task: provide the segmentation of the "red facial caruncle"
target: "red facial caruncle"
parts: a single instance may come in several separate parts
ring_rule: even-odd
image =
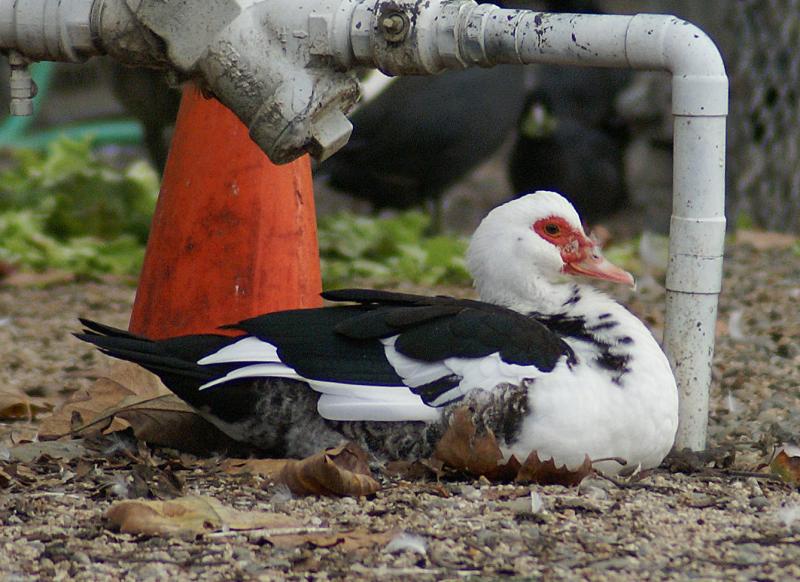
[[[575,229],[567,220],[558,216],[551,216],[536,221],[532,226],[533,230],[544,239],[559,248],[564,262],[569,263],[580,260],[585,256],[587,249],[593,247],[594,243],[586,237],[582,230]]]
[[[577,229],[561,216],[550,216],[536,221],[531,227],[538,235],[558,248],[563,262],[562,272],[566,274],[579,275],[622,283],[633,286],[634,282],[633,278],[629,273],[607,261],[599,251],[594,242],[585,235],[582,229]]]

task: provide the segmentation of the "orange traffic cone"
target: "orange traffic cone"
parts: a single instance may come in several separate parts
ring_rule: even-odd
[[[204,98],[196,86],[187,84],[180,107],[131,318],[129,330],[155,339],[194,333],[219,332],[216,327],[269,311],[320,305],[321,283],[310,165],[308,157],[278,167],[250,140],[247,128],[219,101]]]

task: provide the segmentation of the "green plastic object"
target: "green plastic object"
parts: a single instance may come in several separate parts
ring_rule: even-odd
[[[36,149],[43,149],[53,140],[64,135],[77,139],[90,135],[94,145],[121,144],[140,144],[143,139],[143,132],[140,124],[136,121],[127,120],[93,121],[70,124],[46,130],[29,131],[35,120],[35,116],[8,116],[0,126],[0,147],[20,147]],[[34,107],[37,111],[42,101],[46,99],[50,89],[56,64],[49,62],[39,62],[31,65],[31,74],[38,88],[37,94],[34,98]]]

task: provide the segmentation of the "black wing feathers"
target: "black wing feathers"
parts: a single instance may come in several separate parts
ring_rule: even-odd
[[[402,385],[402,381],[385,357],[382,344],[371,339],[351,338],[335,331],[337,326],[364,313],[364,308],[357,306],[339,306],[319,309],[302,309],[267,314],[243,321],[230,327],[242,330],[277,347],[280,359],[306,378],[349,383],[395,386]]]
[[[325,298],[335,301],[351,301],[359,304],[333,307],[276,312],[249,319],[228,327],[240,330],[276,346],[281,360],[305,378],[363,385],[398,386],[404,383],[387,359],[381,339],[397,336],[395,347],[399,353],[419,361],[433,362],[453,357],[479,358],[498,352],[506,363],[533,366],[543,371],[551,371],[563,355],[572,361],[575,356],[558,334],[536,319],[502,307],[477,301],[444,297],[428,297],[380,291],[358,289],[325,292]],[[96,345],[107,354],[137,363],[159,375],[170,388],[193,404],[203,399],[196,390],[200,385],[240,367],[242,363],[198,365],[196,361],[239,339],[220,335],[197,335],[154,341],[90,321],[83,321],[86,331],[77,337]],[[460,378],[450,374],[417,389],[426,395],[435,397],[458,384]]]
[[[399,335],[394,346],[403,355],[424,361],[435,361],[452,357],[478,358],[499,352],[502,359],[508,363],[534,366],[543,371],[551,371],[562,355],[573,356],[572,351],[559,337],[540,322],[512,310],[478,301],[440,297],[428,297],[371,290],[342,290],[323,294],[329,300],[360,302],[363,312],[357,316],[343,321],[336,326],[336,332],[351,338],[378,339]]]

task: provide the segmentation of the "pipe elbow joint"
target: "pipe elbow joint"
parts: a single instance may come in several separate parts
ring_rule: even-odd
[[[652,68],[653,63],[658,63],[660,67],[672,73],[673,99],[673,114],[688,116],[725,116],[728,112],[728,80],[721,54],[712,39],[696,25],[672,16],[649,14],[638,14],[631,18],[626,35],[626,52],[630,66],[637,68]]]

